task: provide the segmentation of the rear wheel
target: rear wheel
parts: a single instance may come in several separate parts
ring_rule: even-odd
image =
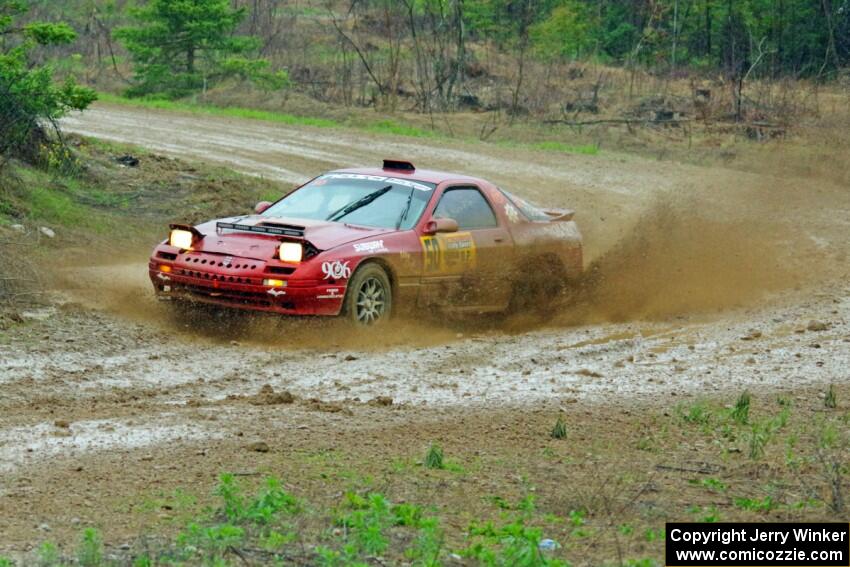
[[[385,322],[389,317],[392,311],[392,287],[386,271],[379,265],[371,263],[358,269],[350,280],[347,289],[345,303],[347,318],[356,325],[369,326]]]

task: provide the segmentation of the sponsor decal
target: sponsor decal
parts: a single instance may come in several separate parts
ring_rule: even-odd
[[[512,203],[506,202],[504,206],[504,210],[506,215],[511,223],[517,223],[519,220],[519,213],[517,209]]]
[[[356,252],[365,253],[386,252],[387,250],[384,245],[384,240],[378,240],[374,241],[362,243],[358,243],[352,244]]]
[[[458,274],[475,267],[477,259],[475,243],[470,232],[440,234],[433,236],[424,236],[420,238],[423,249],[424,272],[432,274]]]
[[[277,297],[281,296],[286,295],[286,291],[282,290],[274,289],[270,289],[266,292],[270,295]]]
[[[381,176],[357,174],[343,173],[337,173],[333,174],[327,174],[322,177],[322,179],[350,179],[376,181],[383,182],[387,182],[402,186],[409,187],[422,191],[433,191],[431,187],[413,181],[389,177]]]
[[[340,292],[340,288],[328,288],[325,290],[325,294],[319,295],[316,297],[319,299],[340,299],[344,296]]]
[[[348,261],[344,262],[337,260],[330,262],[324,262],[321,267],[322,271],[324,274],[324,279],[346,279],[350,277],[351,271]]]
[[[162,273],[158,273],[157,276],[160,280],[165,281],[169,281],[172,279],[169,277]]]

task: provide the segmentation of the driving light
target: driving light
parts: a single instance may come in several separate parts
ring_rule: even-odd
[[[169,241],[170,245],[182,249],[187,250],[191,249],[193,241],[193,234],[187,230],[175,229],[171,231]]]
[[[158,269],[162,272],[166,273],[170,273],[172,271],[172,267],[170,265],[160,264]]]
[[[303,252],[302,244],[290,242],[285,242],[280,245],[279,252],[280,261],[296,263],[301,261]]]
[[[277,279],[263,279],[263,286],[274,287],[286,287],[287,283],[286,281]]]

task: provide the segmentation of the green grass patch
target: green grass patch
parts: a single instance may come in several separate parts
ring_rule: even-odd
[[[554,151],[564,153],[587,155],[598,155],[599,151],[598,146],[589,144],[585,145],[572,145],[557,141],[542,141],[531,144],[532,148],[548,151]]]
[[[158,99],[131,99],[107,93],[99,93],[99,100],[104,102],[136,107],[172,111],[179,111],[221,117],[227,117],[265,121],[289,125],[328,128],[340,127],[344,125],[334,120],[324,118],[299,116],[283,113],[237,107],[220,107],[187,102]]]
[[[349,128],[384,135],[400,136],[413,138],[448,139],[453,137],[439,131],[419,127],[388,119],[375,120],[364,123],[356,123],[325,118],[295,115],[287,113],[237,107],[221,107],[194,102],[147,98],[138,98],[132,99],[109,93],[100,92],[99,101],[127,106],[169,111],[178,111],[211,116],[258,120],[294,126],[307,126],[321,128]],[[574,145],[552,140],[530,143],[523,143],[511,141],[500,141],[495,143],[502,146],[524,148],[563,153],[587,155],[597,155],[600,151],[599,146],[592,144]],[[487,143],[473,138],[459,140],[474,143]]]
[[[391,120],[381,120],[374,123],[369,124],[364,127],[365,130],[376,133],[421,138],[438,138],[443,136],[436,131],[426,130],[407,125],[400,124]]]

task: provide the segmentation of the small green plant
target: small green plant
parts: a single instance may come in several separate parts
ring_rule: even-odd
[[[711,419],[711,412],[708,406],[702,402],[698,402],[688,408],[687,412],[685,412],[680,409],[681,418],[687,423],[693,424],[704,425],[708,424]]]
[[[720,521],[720,516],[717,507],[713,506],[702,508],[698,506],[692,506],[687,510],[692,514],[699,516],[696,521],[706,523],[715,523]]]
[[[191,523],[178,537],[178,543],[185,549],[189,550],[193,549],[198,551],[210,561],[220,557],[228,548],[237,546],[243,542],[245,535],[245,530],[241,527],[227,523],[204,527],[196,523]]]
[[[429,448],[424,461],[424,467],[431,469],[442,469],[445,467],[444,462],[444,456],[442,448],[438,445],[432,443]]]
[[[55,544],[51,542],[45,542],[38,548],[38,563],[40,567],[51,567],[60,563],[60,557],[59,552]]]
[[[555,439],[564,439],[567,435],[567,431],[566,424],[563,419],[562,416],[558,416],[557,420],[551,432],[551,437]]]
[[[646,530],[644,537],[645,540],[650,543],[660,539],[665,539],[665,529],[653,529],[651,528]]]
[[[751,396],[748,391],[744,391],[739,397],[731,413],[732,418],[737,424],[746,425],[749,420],[749,415]]]
[[[143,555],[134,559],[133,563],[133,567],[153,567],[154,564],[148,555]]]
[[[835,409],[837,406],[837,402],[835,390],[833,384],[830,384],[827,390],[824,400],[824,407],[831,409]]]
[[[15,567],[15,564],[9,559],[4,557],[0,557],[0,567]]]
[[[101,564],[103,556],[102,549],[102,540],[98,531],[94,528],[86,528],[83,532],[80,544],[78,548],[77,555],[78,563],[83,567],[97,567]]]
[[[749,445],[749,457],[753,460],[757,460],[763,457],[765,452],[765,448],[779,430],[783,428],[787,424],[790,414],[790,408],[786,405],[776,416],[759,421],[752,424]]]
[[[741,509],[756,512],[767,512],[775,509],[778,505],[771,496],[767,496],[762,499],[740,498],[735,498],[733,501],[735,506]]]
[[[726,485],[719,480],[714,478],[709,478],[705,479],[701,479],[700,481],[694,481],[694,483],[698,484],[704,488],[714,491],[719,492],[723,492],[727,489]]]

